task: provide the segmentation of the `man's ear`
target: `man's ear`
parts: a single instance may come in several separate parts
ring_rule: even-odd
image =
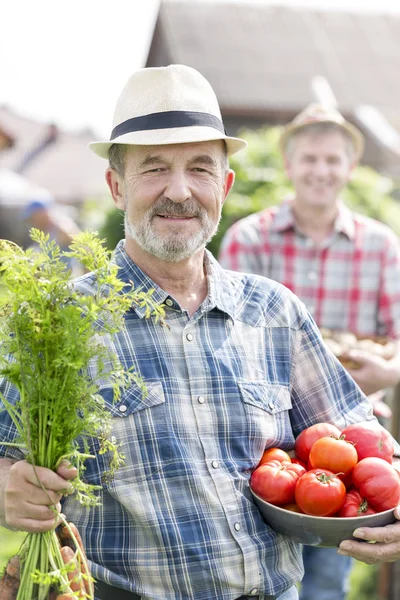
[[[356,160],[352,162],[349,168],[348,179],[348,181],[351,181],[353,177],[354,172],[356,168],[358,165],[358,161]]]
[[[230,168],[225,177],[224,188],[224,197],[223,202],[225,201],[229,193],[233,186],[235,179],[235,172],[231,169]]]
[[[286,176],[290,179],[291,179],[290,174],[290,162],[287,156],[285,154],[283,157],[283,165]]]
[[[106,181],[111,193],[115,206],[120,209],[125,210],[126,206],[125,205],[124,185],[123,178],[119,175],[115,169],[108,167],[105,174]]]

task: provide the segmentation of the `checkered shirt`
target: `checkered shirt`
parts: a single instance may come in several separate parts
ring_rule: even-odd
[[[126,313],[126,329],[111,338],[103,335],[103,342],[115,351],[125,367],[139,370],[146,382],[148,393],[145,398],[134,384],[114,403],[112,389],[105,381],[100,384],[100,391],[114,417],[113,435],[122,443],[127,462],[109,482],[102,481],[102,473],[108,467],[107,455],[99,455],[97,441],[92,441],[89,450],[96,458],[87,460],[86,480],[101,487],[99,508],[81,508],[73,497],[64,498],[63,511],[81,532],[94,577],[153,600],[233,600],[245,594],[264,598],[264,594],[279,595],[302,578],[301,546],[274,531],[264,522],[252,498],[248,482],[266,447],[277,446],[289,450],[300,431],[318,421],[330,421],[343,428],[350,423],[372,418],[368,402],[336,359],[326,349],[314,323],[299,300],[283,286],[262,277],[226,271],[207,253],[208,296],[193,316],[181,310],[176,301],[154,283],[128,258],[121,243],[115,253],[121,279],[145,290],[155,288],[154,300],[165,305],[168,328],[145,318],[144,308],[134,307]],[[0,454],[23,458],[18,449],[1,446],[1,441],[12,441],[17,435],[5,411],[0,414]],[[93,275],[87,274],[75,283],[84,293],[94,293]],[[15,388],[0,380],[0,389],[12,403],[18,398]]]
[[[395,338],[400,337],[400,251],[398,239],[392,230],[384,224],[353,212],[341,203],[332,235],[318,247],[311,240],[296,229],[291,202],[286,201],[278,207],[273,207],[251,215],[234,224],[226,234],[222,242],[219,260],[224,268],[263,275],[283,284],[296,294],[305,304],[319,327],[350,331],[358,335],[384,335]]]

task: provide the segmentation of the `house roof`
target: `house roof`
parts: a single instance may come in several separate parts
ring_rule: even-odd
[[[196,2],[177,2],[162,2],[147,65],[156,66],[163,59],[167,64],[183,62],[197,69],[208,79],[215,90],[224,113],[250,111],[256,114],[281,111],[283,116],[294,113],[308,103],[315,100],[311,86],[312,76],[319,75],[326,77],[334,92],[343,113],[350,112],[359,104],[372,104],[390,118],[396,118],[400,105],[400,17],[394,15],[339,12],[255,4]]]
[[[0,106],[0,123],[6,127],[7,131],[12,132],[15,142],[11,148],[5,149],[0,153],[0,168],[9,169],[20,173],[32,183],[48,190],[58,202],[71,203],[77,203],[88,197],[106,196],[108,193],[104,176],[107,163],[94,155],[88,148],[88,144],[95,139],[95,135],[89,131],[75,132],[64,131],[50,123],[36,121],[15,113],[7,107]]]

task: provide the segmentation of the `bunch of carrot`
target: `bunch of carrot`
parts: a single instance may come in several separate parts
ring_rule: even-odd
[[[57,534],[60,546],[60,552],[67,571],[69,585],[71,589],[71,593],[68,592],[59,594],[54,590],[50,590],[48,600],[72,600],[88,598],[93,594],[93,581],[87,569],[87,564],[86,557],[81,537],[77,529],[74,524],[70,523],[60,528]],[[0,581],[0,600],[16,600],[21,583],[20,557],[17,555],[9,559],[3,575]]]
[[[72,483],[79,501],[86,506],[98,504],[97,488],[84,481],[85,460],[90,459],[89,442],[94,437],[100,441],[100,453],[107,453],[110,475],[124,462],[117,442],[111,434],[111,415],[98,391],[98,381],[106,379],[113,388],[116,400],[124,387],[135,381],[145,390],[140,377],[135,373],[125,371],[115,355],[102,342],[102,335],[115,333],[123,328],[125,313],[134,305],[145,306],[147,316],[154,315],[156,321],[163,318],[163,310],[151,298],[152,292],[136,291],[117,277],[118,269],[103,244],[93,232],[83,232],[75,237],[68,252],[62,252],[54,241],[38,230],[31,230],[31,236],[41,250],[22,249],[8,241],[0,240],[0,280],[5,292],[0,298],[0,374],[18,389],[19,397],[14,403],[0,393],[0,400],[17,429],[17,438],[11,443],[0,442],[24,450],[25,459],[33,465],[56,470],[62,460],[66,460],[76,467],[78,474]],[[51,592],[74,597],[94,598],[85,556],[77,540],[77,533],[70,528],[69,535],[76,538],[74,549],[62,544],[54,531],[27,534],[19,553],[20,578],[16,600],[47,600]],[[84,294],[71,284],[69,271],[63,259],[64,255],[72,256],[94,274],[95,284],[90,293]],[[6,570],[3,584],[14,589],[16,579],[13,559]],[[55,524],[58,518],[68,527],[54,505]],[[96,382],[89,374],[89,366],[91,373],[96,373]]]

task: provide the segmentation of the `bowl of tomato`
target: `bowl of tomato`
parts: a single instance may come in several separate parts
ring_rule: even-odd
[[[315,516],[296,512],[296,507],[284,508],[265,501],[250,488],[254,501],[267,524],[277,533],[284,535],[301,544],[314,546],[333,547],[338,546],[345,539],[355,539],[353,533],[356,528],[363,527],[382,527],[396,522],[393,508],[382,512],[355,517],[329,517]]]
[[[354,530],[360,527],[382,527],[395,522],[394,510],[400,503],[400,483],[399,470],[393,463],[393,439],[385,429],[375,422],[363,422],[350,425],[341,431],[329,423],[317,423],[302,431],[295,441],[293,456],[278,448],[270,448],[265,450],[258,465],[251,475],[250,488],[254,501],[268,525],[278,533],[285,535],[302,544],[331,547],[338,546],[344,539],[358,539],[353,536]]]

